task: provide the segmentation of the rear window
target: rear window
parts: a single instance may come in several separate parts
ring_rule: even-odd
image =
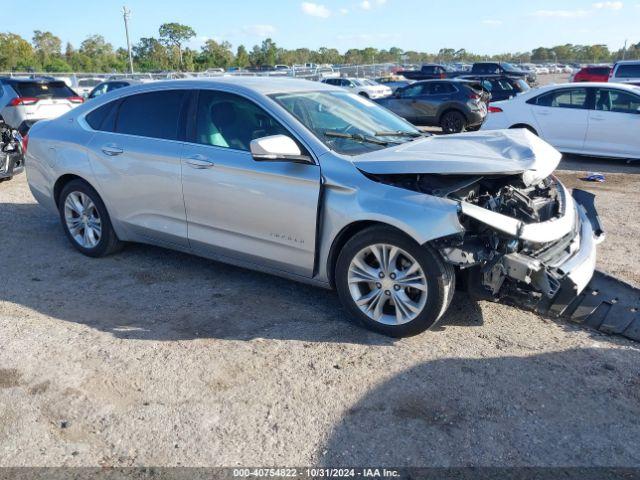
[[[182,103],[185,96],[185,91],[177,90],[172,90],[133,95],[124,99],[119,109],[118,117],[116,125],[116,132],[132,135],[171,140],[178,140],[178,127]]]
[[[594,75],[603,75],[601,76],[609,75],[610,69],[609,67],[590,67],[586,69],[587,73]]]
[[[434,66],[424,66],[421,68],[421,72],[424,73],[431,74],[436,73],[436,67]]]
[[[619,65],[615,73],[615,78],[640,78],[640,64],[631,64],[627,65]]]
[[[24,97],[44,99],[47,98],[66,98],[77,95],[64,82],[61,81],[57,82],[48,82],[44,83],[36,82],[26,82],[14,83],[12,86],[19,96]]]

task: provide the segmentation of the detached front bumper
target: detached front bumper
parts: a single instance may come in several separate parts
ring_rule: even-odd
[[[509,291],[508,296],[517,301],[523,301],[540,313],[550,312],[560,316],[568,306],[580,295],[592,278],[595,270],[597,245],[603,241],[605,236],[594,205],[594,194],[575,189],[572,195],[576,205],[577,216],[576,235],[567,243],[561,243],[559,248],[554,251],[552,247],[545,255],[539,256],[516,253],[505,255],[502,264],[507,278],[514,280],[519,284],[530,286],[531,290],[516,288]]]
[[[0,153],[0,180],[7,178],[10,178],[24,171],[24,159],[21,153],[15,152],[17,153]]]

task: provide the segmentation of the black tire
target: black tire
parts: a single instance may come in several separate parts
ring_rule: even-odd
[[[59,197],[58,208],[62,225],[66,235],[73,246],[79,251],[85,255],[92,257],[103,257],[109,255],[118,251],[122,248],[123,244],[118,238],[112,226],[109,215],[105,206],[98,193],[89,184],[82,180],[77,179],[69,182],[63,187]],[[90,198],[98,212],[101,223],[101,233],[100,238],[96,245],[90,249],[83,246],[75,240],[67,224],[65,217],[65,203],[69,195],[74,192],[78,192],[82,193]]]
[[[450,134],[459,133],[463,132],[466,126],[466,119],[464,115],[460,112],[453,110],[444,113],[440,120],[440,125],[442,129],[445,134]]]
[[[365,229],[352,237],[345,245],[339,255],[336,266],[334,281],[338,295],[343,305],[353,318],[358,321],[367,328],[391,337],[406,337],[421,333],[435,325],[450,305],[455,289],[455,271],[453,266],[444,263],[439,254],[429,246],[421,246],[412,239],[395,229],[389,227],[378,226]],[[370,317],[359,308],[353,298],[349,285],[349,268],[353,259],[364,249],[374,244],[384,244],[399,247],[414,258],[420,266],[427,279],[427,292],[426,303],[418,315],[407,323],[397,324],[387,324],[379,322]]]

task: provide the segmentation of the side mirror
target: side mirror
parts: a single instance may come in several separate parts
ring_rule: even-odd
[[[273,135],[252,140],[250,144],[250,150],[255,161],[285,162],[289,162],[307,164],[312,164],[314,163],[310,157],[303,155],[300,149],[294,140],[287,136],[283,135]]]

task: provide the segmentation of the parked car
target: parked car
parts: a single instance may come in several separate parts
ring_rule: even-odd
[[[416,125],[429,126],[440,126],[445,133],[458,133],[465,130],[479,127],[485,119],[487,112],[488,95],[484,96],[479,86],[474,87],[474,82],[456,80],[426,80],[398,89],[394,96],[378,100],[376,102]]]
[[[521,294],[533,307],[537,300],[542,311],[568,304],[588,283],[594,270],[596,241],[600,240],[593,204],[579,209],[569,192],[552,174],[562,156],[545,142],[526,131],[480,132],[462,135],[428,137],[398,116],[346,90],[303,80],[275,78],[230,78],[215,80],[191,80],[141,85],[114,92],[52,121],[36,124],[31,132],[25,157],[29,186],[37,201],[59,217],[70,243],[81,253],[95,258],[116,252],[125,241],[157,244],[337,290],[348,313],[368,327],[391,336],[413,335],[433,326],[446,311],[454,295],[456,276],[465,276],[475,295],[490,297]]]
[[[470,73],[476,75],[501,75],[513,77],[519,77],[524,79],[530,84],[535,84],[537,81],[537,76],[535,72],[520,69],[510,63],[502,62],[475,62],[473,65]]]
[[[0,78],[0,117],[9,127],[15,129],[23,135],[29,130],[34,123],[40,120],[54,118],[74,108],[83,103],[84,99],[78,95],[62,81],[38,77],[31,77],[27,78]]]
[[[400,88],[405,87],[414,83],[414,81],[405,79],[403,76],[396,75],[394,76],[381,77],[375,79],[376,83],[389,87],[394,95],[399,87]]]
[[[396,73],[410,80],[418,80],[441,79],[451,78],[461,74],[461,72],[455,71],[443,65],[437,64],[425,64],[418,70],[402,70]]]
[[[134,85],[138,85],[142,83],[140,80],[132,79],[118,79],[116,80],[108,80],[103,82],[98,85],[92,90],[88,96],[88,99],[92,99],[98,97],[114,90]]]
[[[612,82],[625,83],[640,86],[640,60],[634,60],[632,61],[622,61],[616,62],[611,71],[609,81]]]
[[[392,90],[387,86],[381,85],[371,80],[359,78],[323,78],[321,82],[331,85],[350,89],[354,92],[366,98],[375,99],[383,98],[392,95]]]
[[[472,80],[480,83],[484,89],[491,94],[491,101],[497,101],[506,100],[531,89],[525,80],[519,77],[513,77],[497,75],[466,75],[458,77],[459,79]]]
[[[611,83],[573,83],[543,87],[518,96],[508,101],[491,104],[488,117],[482,127],[483,130],[490,130],[512,128],[526,128],[535,133],[562,152],[622,158],[640,158],[640,87]]]
[[[97,86],[105,80],[103,78],[93,77],[85,78],[74,79],[72,87],[79,95],[85,98],[88,97],[92,90]]]
[[[582,68],[574,74],[572,78],[570,78],[570,82],[607,82],[611,71],[611,67],[607,65],[606,66],[600,65],[593,65]]]

